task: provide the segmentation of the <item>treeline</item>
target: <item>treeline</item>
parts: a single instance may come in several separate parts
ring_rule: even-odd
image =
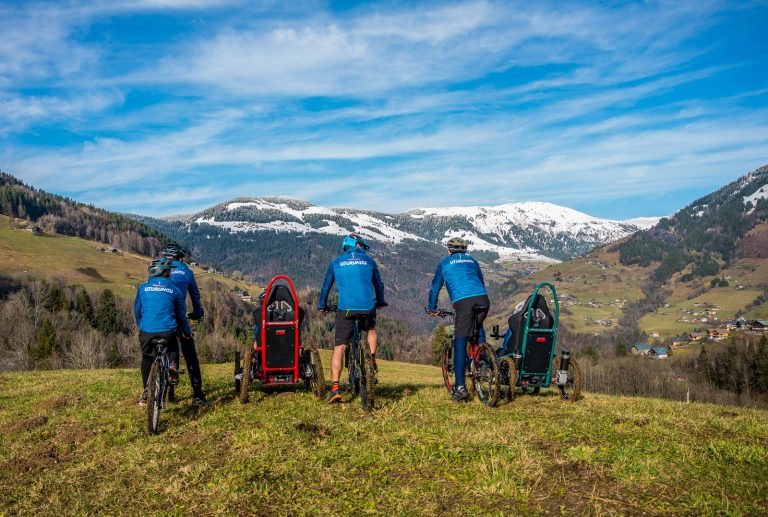
[[[682,401],[691,401],[768,408],[768,338],[762,336],[759,340],[746,338],[732,339],[726,344],[704,344],[699,354],[675,354],[666,359],[658,360],[641,356],[626,356],[626,347],[619,343],[615,347],[619,357],[612,357],[606,348],[601,352],[589,347],[582,348],[577,354],[581,364],[586,390],[614,395],[651,397]]]
[[[4,277],[0,279],[0,328],[4,329],[0,337],[0,370],[17,370],[75,368],[135,367],[139,364],[140,355],[132,301],[119,298],[109,289],[88,290],[81,286],[69,286],[57,281],[23,280]],[[251,306],[232,294],[224,284],[209,279],[201,288],[205,317],[198,323],[193,323],[198,351],[203,362],[222,362],[230,359],[232,351],[238,349],[249,340],[254,320]]]
[[[626,241],[618,245],[621,263],[625,265],[637,264],[646,267],[653,262],[659,263],[651,279],[662,283],[672,275],[690,266],[690,271],[684,281],[699,277],[716,275],[720,269],[736,258],[740,241],[754,225],[768,220],[768,199],[758,199],[755,204],[744,204],[744,196],[749,195],[768,182],[768,167],[764,167],[728,185],[715,192],[696,201],[669,218],[662,219],[656,227],[636,234]]]
[[[149,256],[155,256],[162,248],[167,237],[158,231],[123,215],[114,213],[39,190],[25,184],[8,174],[0,172],[0,214],[30,221],[45,231],[95,240],[111,246]]]

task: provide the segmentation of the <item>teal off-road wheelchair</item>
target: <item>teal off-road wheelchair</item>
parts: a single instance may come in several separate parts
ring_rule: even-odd
[[[576,402],[581,395],[582,376],[579,364],[566,347],[561,348],[559,355],[556,354],[559,308],[556,291],[554,284],[543,282],[535,286],[533,293],[527,299],[516,306],[515,310],[508,320],[509,328],[503,336],[499,334],[499,325],[494,325],[490,336],[498,340],[503,338],[503,345],[496,352],[499,363],[499,378],[502,391],[501,396],[512,402],[518,387],[523,393],[532,395],[540,393],[540,389],[555,385],[563,399]],[[550,310],[544,295],[538,292],[544,288],[548,289],[551,293],[554,306],[554,315]]]

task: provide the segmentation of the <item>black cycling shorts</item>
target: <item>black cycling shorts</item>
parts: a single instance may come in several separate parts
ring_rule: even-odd
[[[462,299],[453,304],[455,313],[454,330],[454,336],[459,337],[468,337],[472,330],[473,307],[477,305],[490,308],[490,302],[487,295],[481,295]],[[485,311],[478,314],[478,327],[481,327],[488,313],[488,308]]]
[[[357,310],[353,311],[343,310],[338,310],[337,314],[335,330],[335,346],[351,344],[354,333],[356,319],[359,323],[359,331],[367,331],[375,329],[376,323],[376,309],[369,310]]]
[[[143,355],[154,357],[154,353],[155,351],[154,346],[149,346],[152,339],[156,337],[166,339],[169,341],[168,348],[168,352],[175,353],[179,352],[178,334],[176,330],[161,332],[149,332],[139,331],[139,340]]]

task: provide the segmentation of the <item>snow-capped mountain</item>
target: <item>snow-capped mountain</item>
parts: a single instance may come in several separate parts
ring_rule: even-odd
[[[576,256],[596,246],[614,241],[639,230],[654,219],[649,219],[640,224],[596,218],[568,208],[544,202],[526,202],[487,206],[436,208],[416,208],[405,213],[393,214],[347,208],[332,209],[315,205],[306,201],[287,197],[241,197],[220,204],[193,215],[168,218],[173,220],[215,226],[235,233],[270,231],[306,234],[310,233],[336,235],[355,232],[372,241],[395,245],[407,240],[440,243],[458,235],[472,242],[471,249],[498,253],[501,260],[544,261],[555,261]]]

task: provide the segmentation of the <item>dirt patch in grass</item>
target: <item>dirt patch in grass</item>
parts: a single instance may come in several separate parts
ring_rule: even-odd
[[[319,439],[330,435],[331,431],[327,428],[323,426],[313,423],[309,423],[303,422],[295,425],[295,429],[300,432],[305,433],[316,439]]]
[[[16,422],[12,422],[2,427],[2,433],[16,433],[21,431],[34,429],[46,424],[49,418],[45,416],[36,416],[20,420]]]
[[[59,410],[67,406],[80,400],[82,398],[79,396],[63,396],[52,399],[47,399],[37,403],[35,407],[39,409],[50,410]]]
[[[75,270],[80,273],[88,277],[96,280],[102,282],[106,282],[106,280],[95,268],[91,267],[87,267],[85,268],[76,268]]]
[[[68,422],[57,428],[53,438],[38,443],[33,446],[28,454],[15,456],[0,464],[0,478],[13,479],[22,474],[34,473],[53,468],[59,464],[82,458],[81,446],[93,438],[100,431],[79,427],[73,422]]]

